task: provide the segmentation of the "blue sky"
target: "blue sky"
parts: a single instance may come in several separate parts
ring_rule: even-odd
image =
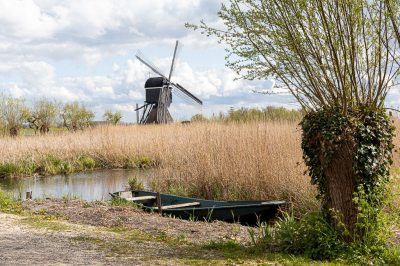
[[[143,104],[144,98],[144,83],[149,75],[149,69],[134,58],[138,48],[160,68],[168,74],[176,39],[184,44],[173,79],[201,99],[204,103],[202,113],[206,116],[222,111],[226,111],[231,107],[263,107],[270,105],[298,108],[293,104],[293,98],[288,95],[271,96],[256,94],[251,90],[270,90],[275,82],[267,79],[254,81],[240,80],[234,81],[236,74],[225,66],[225,44],[218,44],[217,40],[185,28],[185,22],[198,23],[202,19],[211,26],[222,28],[223,24],[217,15],[223,0],[196,0],[188,1],[168,0],[124,1],[101,0],[91,1],[59,0],[22,0],[18,1],[0,1],[0,81],[0,92],[10,93],[14,96],[24,96],[30,103],[33,99],[43,97],[54,98],[65,102],[77,100],[89,103],[99,119],[106,109],[122,110],[125,122],[137,122],[134,110],[136,103]],[[200,111],[187,105],[175,97],[170,109],[173,118],[190,117]],[[399,103],[397,89],[393,89],[388,99],[390,105],[397,107]]]

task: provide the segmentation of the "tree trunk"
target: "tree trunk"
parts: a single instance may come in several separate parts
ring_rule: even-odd
[[[11,127],[13,128],[10,128],[10,136],[14,138],[18,136],[19,130],[19,129],[15,127]]]
[[[49,132],[49,128],[47,126],[43,125],[40,127],[40,135],[46,135],[47,132]]]
[[[356,224],[363,221],[358,220],[359,206],[353,201],[360,186],[369,198],[367,200],[372,207],[380,207],[382,201],[374,196],[383,193],[374,191],[384,185],[388,178],[387,174],[391,161],[390,156],[393,145],[392,138],[395,129],[386,115],[380,111],[367,113],[361,110],[352,113],[352,117],[344,117],[336,110],[331,111],[311,112],[305,116],[301,124],[303,129],[302,140],[303,157],[310,170],[311,183],[318,186],[318,198],[323,199],[323,209],[329,222],[337,229],[341,231],[347,231],[350,235],[342,234],[346,242],[360,240],[365,232],[358,230]],[[375,214],[367,214],[370,219],[376,219]]]
[[[325,141],[321,141],[322,146],[328,151],[328,147],[333,148],[333,153],[327,168],[323,171],[327,179],[327,201],[324,207],[328,210],[334,209],[334,210],[339,212],[340,220],[346,227],[350,234],[349,236],[344,236],[344,240],[348,242],[354,240],[352,239],[355,227],[355,223],[358,221],[357,214],[357,205],[353,202],[354,194],[356,191],[355,179],[353,167],[354,158],[354,154],[356,147],[356,142],[343,133],[337,139],[333,144]],[[339,219],[330,218],[335,227],[343,231],[345,229],[338,227]],[[322,154],[319,155],[322,165],[325,165],[327,158]]]

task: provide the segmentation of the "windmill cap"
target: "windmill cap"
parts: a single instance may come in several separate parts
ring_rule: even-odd
[[[153,78],[149,78],[146,82],[144,88],[162,88],[163,86],[166,82],[163,77],[151,77]]]

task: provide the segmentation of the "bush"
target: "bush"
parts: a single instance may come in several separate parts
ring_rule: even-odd
[[[298,220],[292,215],[285,213],[283,218],[280,218],[276,225],[275,239],[282,251],[293,254],[305,254],[310,258],[319,260],[336,258],[346,250],[347,246],[344,241],[341,240],[340,233],[325,221],[320,214],[315,212],[304,215]]]
[[[142,181],[138,181],[136,174],[135,176],[129,178],[128,181],[128,188],[131,190],[143,190],[143,183]]]
[[[151,164],[151,159],[148,157],[136,157],[135,159],[135,163],[138,168],[146,168],[150,166]]]
[[[89,157],[85,157],[80,160],[79,161],[79,162],[83,169],[93,169],[96,165],[96,164],[95,160]]]

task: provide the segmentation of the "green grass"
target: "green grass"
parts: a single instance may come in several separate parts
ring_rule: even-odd
[[[125,200],[119,197],[115,198],[112,198],[109,203],[110,205],[115,206],[127,206],[135,208],[138,208],[138,206],[132,202]]]
[[[293,255],[282,253],[272,253],[268,252],[264,249],[256,248],[252,246],[248,247],[244,246],[238,242],[227,240],[229,241],[214,242],[212,241],[208,244],[203,246],[205,249],[217,251],[224,256],[227,262],[233,265],[239,264],[247,262],[256,262],[260,265],[270,265],[267,263],[272,262],[277,263],[277,265],[314,265],[329,266],[354,265],[349,263],[322,261],[314,261],[304,256],[298,255],[295,256]]]
[[[83,197],[79,194],[75,193],[64,193],[62,197],[65,200],[81,200],[82,198]]]
[[[66,224],[68,223],[60,223],[54,220],[50,219],[43,218],[43,216],[30,214],[25,214],[23,219],[19,219],[20,223],[31,226],[31,227],[39,229],[44,228],[54,231],[70,231],[75,229],[75,226],[71,224],[71,225]]]
[[[43,176],[61,174],[68,174],[85,171],[91,171],[97,168],[142,168],[149,168],[153,165],[151,159],[147,157],[137,157],[132,159],[132,163],[122,163],[122,161],[127,161],[121,159],[121,162],[117,161],[115,165],[104,165],[101,156],[97,157],[96,159],[89,156],[82,155],[66,159],[62,159],[52,154],[39,154],[37,157],[33,158],[29,156],[16,162],[0,164],[0,178],[5,178],[28,177],[35,175]]]
[[[0,164],[0,178],[10,178],[31,176],[35,174],[43,176],[49,175],[64,174],[70,174],[76,172],[92,170],[98,167],[101,167],[101,163],[90,157],[86,156],[80,156],[76,158],[71,158],[67,160],[60,159],[53,155],[48,154],[46,155],[41,155],[42,158],[37,159],[30,158],[26,158],[23,160],[12,163],[8,163]]]

